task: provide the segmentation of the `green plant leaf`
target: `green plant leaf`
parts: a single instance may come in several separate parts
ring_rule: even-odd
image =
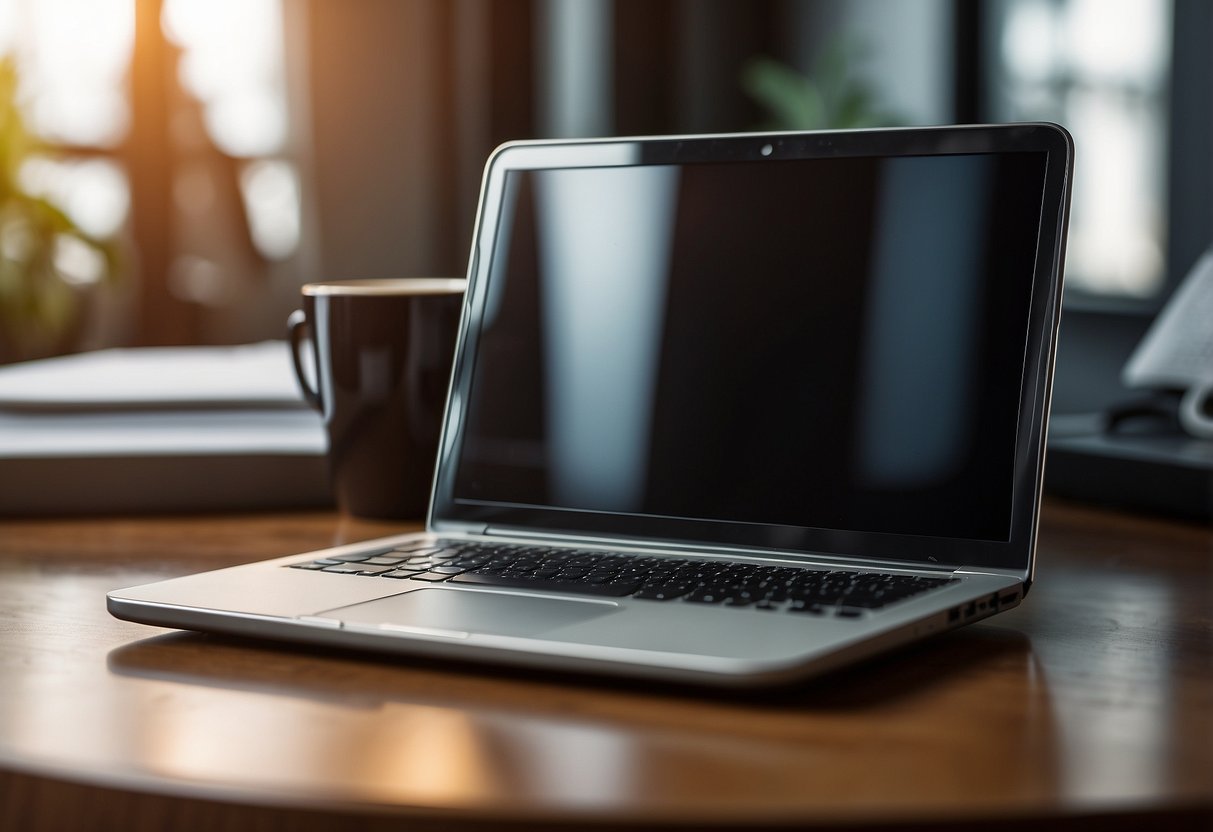
[[[105,266],[102,282],[115,283],[122,273],[120,250],[117,241],[95,238],[79,227],[68,214],[45,195],[28,192],[21,183],[20,170],[34,154],[54,161],[57,151],[27,130],[18,101],[20,78],[12,56],[0,57],[0,244],[0,334],[0,358],[29,358],[63,349],[67,334],[77,325],[81,306],[81,290],[68,284],[55,267],[55,254],[61,237],[77,239],[102,255]]]
[[[899,117],[882,107],[873,89],[855,72],[855,65],[867,52],[857,40],[838,36],[826,43],[815,61],[809,77],[771,58],[761,57],[751,60],[742,70],[741,87],[770,115],[768,126],[772,129],[791,130],[840,129],[893,125],[902,121]]]
[[[824,120],[825,104],[819,91],[813,83],[789,68],[770,59],[755,59],[743,70],[742,83],[747,92],[769,111],[779,129],[819,129]]]

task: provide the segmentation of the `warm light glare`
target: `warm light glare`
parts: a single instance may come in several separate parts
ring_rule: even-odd
[[[40,156],[28,159],[19,170],[19,181],[27,192],[46,198],[66,212],[82,231],[97,238],[107,238],[116,235],[125,221],[129,210],[129,192],[124,172],[115,162],[102,158],[74,159],[58,160]]]
[[[134,4],[129,0],[0,0],[0,52],[13,58],[20,76],[19,103],[29,131],[49,144],[97,148],[115,148],[128,133],[130,116],[126,84],[134,37]],[[110,158],[69,155],[33,155],[21,160],[16,176],[24,192],[44,199],[63,211],[82,233],[99,239],[116,236],[128,218],[130,196],[125,171]],[[76,237],[60,235],[55,242],[54,267],[65,281],[79,286],[98,281],[107,270],[102,254]],[[9,239],[9,248],[19,244]]]
[[[165,0],[161,27],[173,50],[179,50],[179,77],[185,92],[197,98],[204,123],[189,122],[194,136],[203,129],[222,152],[251,161],[243,167],[239,184],[254,243],[265,257],[282,260],[296,250],[300,233],[300,188],[293,166],[284,160],[263,158],[280,155],[285,148],[287,129],[281,0]],[[115,149],[130,133],[129,74],[134,38],[134,0],[0,0],[0,54],[12,54],[19,69],[21,104],[32,132],[52,145]],[[130,193],[125,170],[111,158],[40,155],[23,160],[18,173],[22,188],[59,206],[88,235],[105,239],[120,233],[130,213]],[[187,167],[174,180],[174,194],[186,215],[208,210],[215,188],[206,169]],[[87,283],[96,271],[69,242],[58,257],[69,279]],[[177,277],[208,298],[221,294],[209,268],[176,269]]]
[[[183,87],[204,103],[207,128],[217,145],[231,155],[243,157],[267,156],[281,151],[286,139],[287,119],[285,103],[280,0],[166,0],[161,24],[166,36],[181,48],[180,79]]]
[[[301,196],[299,182],[293,166],[286,161],[266,159],[249,163],[242,172],[241,187],[254,243],[263,255],[271,259],[282,259],[293,253],[298,246],[300,235]]]
[[[95,146],[112,146],[123,138],[129,122],[129,109],[124,93],[124,80],[130,58],[134,32],[134,4],[129,0],[8,0],[0,3],[0,46],[16,55],[22,70],[22,98],[34,131],[48,139],[62,143]]]
[[[60,234],[55,240],[54,261],[56,271],[67,282],[73,285],[82,286],[98,282],[105,274],[105,264],[103,256],[94,248],[75,237]]]

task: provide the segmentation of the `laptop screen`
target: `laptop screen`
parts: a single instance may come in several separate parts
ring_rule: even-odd
[[[607,516],[988,541],[1010,539],[1019,419],[1048,153],[1018,152],[782,159],[513,170],[504,173],[491,256],[460,397],[463,408],[448,497],[456,509],[503,509],[518,516]]]

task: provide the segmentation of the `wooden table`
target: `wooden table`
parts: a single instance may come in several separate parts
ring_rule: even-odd
[[[104,610],[103,593],[115,587],[399,531],[399,526],[352,521],[327,513],[171,518],[10,521],[0,523],[0,830],[360,829],[827,827],[1021,829],[1023,820],[1104,829],[1213,829],[1213,534],[1209,529],[1052,504],[1043,521],[1037,585],[1022,607],[998,618],[779,694],[738,697],[640,685],[406,661],[167,631],[114,620]]]

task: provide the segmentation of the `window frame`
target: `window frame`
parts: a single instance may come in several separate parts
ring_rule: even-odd
[[[1065,294],[1066,309],[1085,312],[1151,318],[1159,311],[1194,263],[1213,242],[1213,6],[1202,0],[1172,0],[1170,78],[1167,100],[1166,264],[1162,283],[1155,295],[1140,298],[1105,294],[1067,287]],[[958,122],[988,123],[995,117],[991,81],[999,34],[997,15],[988,4],[954,0],[955,114]]]

